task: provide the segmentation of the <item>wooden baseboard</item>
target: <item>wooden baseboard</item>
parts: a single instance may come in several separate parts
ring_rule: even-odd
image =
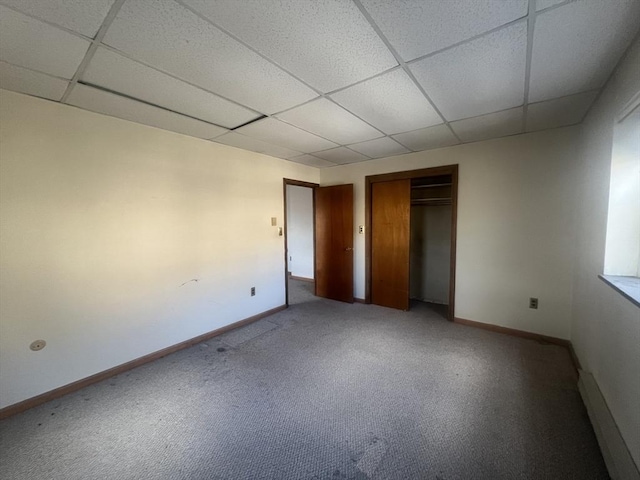
[[[289,274],[289,278],[296,280],[308,282],[313,283],[315,279],[311,278],[303,277],[296,276]]]
[[[81,389],[92,384],[102,381],[163,357],[220,335],[229,331],[252,323],[286,309],[286,304],[277,307],[190,339],[146,355],[98,373],[17,403],[0,409],[0,419],[8,417],[22,412],[39,405]]]
[[[501,326],[474,321],[456,317],[454,318],[454,322],[499,333],[515,336],[558,345],[570,348],[572,343],[568,340],[539,334]]]

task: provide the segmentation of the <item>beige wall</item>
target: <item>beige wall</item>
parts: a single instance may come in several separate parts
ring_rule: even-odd
[[[283,226],[283,177],[318,183],[317,169],[149,127],[2,90],[0,98],[0,247],[0,408],[272,308],[284,304],[284,244],[269,220],[274,215]],[[39,352],[29,351],[29,344],[35,339],[47,340],[47,347]],[[258,290],[255,298],[248,295],[253,285]]]
[[[577,166],[576,149],[580,127],[571,127],[410,154],[320,170],[322,185],[353,183],[355,196],[355,225],[362,225],[365,221],[364,192],[366,175],[425,168],[441,165],[459,164],[459,193],[457,247],[456,317],[567,339],[570,331],[574,204],[574,170]],[[365,293],[364,236],[355,234],[355,296],[362,298]],[[529,297],[539,297],[539,310],[528,309]]]
[[[585,121],[580,157],[578,204],[576,211],[575,266],[573,281],[574,299],[572,313],[571,339],[583,368],[593,374],[636,463],[640,466],[640,336],[640,309],[596,277],[603,272],[604,265],[611,158],[614,120],[622,108],[640,88],[640,43],[637,39]]]

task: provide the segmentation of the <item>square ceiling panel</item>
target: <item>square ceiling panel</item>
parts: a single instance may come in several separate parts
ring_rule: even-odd
[[[323,92],[329,92],[382,72],[397,65],[397,61],[356,6],[352,1],[318,0],[241,1],[235,0],[183,0],[209,19],[309,84]]]
[[[434,52],[506,24],[528,14],[528,0],[462,0],[448,1],[438,0],[434,1],[416,0],[360,0],[400,56],[406,61]]]
[[[315,92],[285,72],[182,6],[170,0],[134,0],[124,4],[107,33],[104,42],[151,66],[161,69],[212,92],[264,113],[275,113],[312,99],[316,96]]]
[[[99,48],[84,73],[82,80],[180,113],[228,128],[236,127],[257,118],[259,114],[208,92],[103,48]]]
[[[115,0],[0,0],[0,3],[7,5],[27,14],[72,30],[88,37],[94,38]]]
[[[228,130],[175,113],[168,111],[124,97],[87,86],[78,84],[74,88],[68,98],[67,103],[84,109],[127,120],[199,138],[207,139],[216,137],[228,132]]]
[[[371,159],[366,156],[345,147],[340,147],[332,149],[313,153],[314,155],[328,161],[338,164],[354,163],[369,160]]]
[[[5,7],[0,6],[0,59],[9,63],[63,78],[71,79],[75,73],[90,45],[89,41],[63,31]]]
[[[290,159],[290,161],[307,165],[319,168],[329,167],[338,165],[334,163],[314,156],[309,154],[303,154],[305,155],[298,156]]]
[[[365,142],[349,145],[349,148],[365,155],[371,158],[379,158],[411,152],[409,150],[392,139],[388,137],[383,137],[378,139],[370,140]]]
[[[326,98],[321,98],[278,115],[277,118],[310,132],[340,144],[354,143],[380,137],[382,133]]]
[[[452,122],[451,126],[460,139],[464,142],[472,142],[516,134],[523,132],[523,108],[520,107],[512,109],[468,119]]]
[[[247,136],[256,138],[272,144],[283,146],[290,149],[305,153],[309,153],[330,148],[337,146],[335,143],[293,126],[273,118],[267,118],[236,129],[237,132]]]
[[[229,132],[215,139],[215,142],[235,147],[284,159],[289,159],[289,158],[302,155],[301,153],[281,146],[270,144],[261,140],[233,132]]]
[[[13,65],[0,61],[0,88],[14,91],[49,99],[59,101],[65,92],[69,82],[61,79]]]
[[[400,68],[392,72],[381,75],[331,95],[334,100],[382,131],[387,134],[392,134],[412,130],[442,123],[443,120],[405,71]]]
[[[522,21],[467,43],[411,64],[409,68],[448,121],[476,116],[505,109],[523,104],[526,57],[527,25],[526,21]]]
[[[540,14],[536,19],[531,67],[530,91],[529,100],[535,102],[577,93],[598,88],[602,86],[619,60],[624,51],[638,31],[638,18],[640,18],[640,0],[618,0],[612,1],[592,0],[579,0]]]
[[[581,122],[597,95],[598,91],[591,91],[574,95],[532,104],[528,105],[526,125],[527,125],[527,131],[534,131],[576,124]]]
[[[460,143],[451,130],[446,124],[442,124],[413,131],[398,134],[393,136],[393,138],[408,148],[414,151],[420,151],[454,145]]]

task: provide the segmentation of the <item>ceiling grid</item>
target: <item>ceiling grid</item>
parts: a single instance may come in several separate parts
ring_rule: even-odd
[[[268,0],[257,2],[221,0],[0,0],[0,88],[13,90],[136,122],[321,168],[581,123],[616,65],[640,30],[640,0],[536,0],[458,0],[446,3],[421,0]]]

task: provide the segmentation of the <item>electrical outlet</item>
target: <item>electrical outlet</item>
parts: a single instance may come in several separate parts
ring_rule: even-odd
[[[529,300],[529,308],[532,309],[538,309],[538,298],[534,298],[532,296]]]
[[[256,292],[256,291],[255,287],[251,287],[251,288],[250,292],[251,296],[255,296]]]
[[[364,225],[359,225],[358,228],[358,233],[360,234],[364,234]]]
[[[43,349],[46,345],[46,341],[42,340],[36,340],[31,343],[29,348],[33,351],[39,351]]]

